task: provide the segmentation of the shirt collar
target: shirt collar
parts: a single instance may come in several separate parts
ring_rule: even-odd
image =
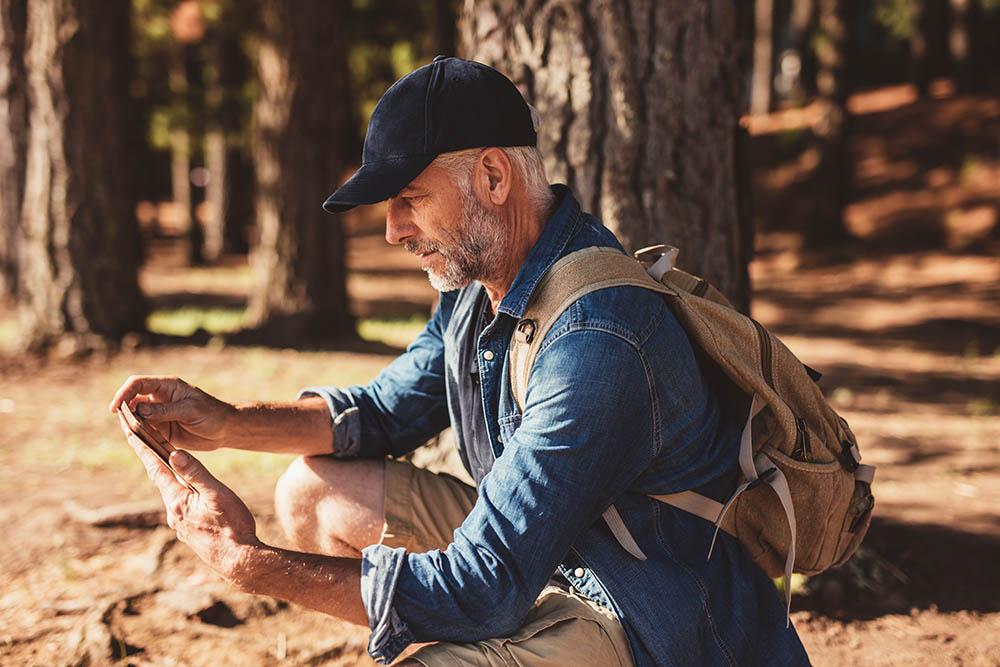
[[[521,266],[510,288],[497,310],[520,320],[540,280],[551,267],[564,253],[569,241],[579,229],[583,217],[579,204],[566,185],[552,185],[551,189],[556,198],[557,203],[541,234]]]

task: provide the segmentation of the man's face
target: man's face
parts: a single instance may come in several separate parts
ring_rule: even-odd
[[[495,274],[505,254],[507,245],[501,220],[475,196],[467,175],[457,181],[449,170],[431,165],[396,196],[387,201],[386,238],[390,244],[404,244],[407,250],[421,258],[421,266],[428,274],[432,286],[439,291],[449,291],[461,288],[474,280],[488,279]]]

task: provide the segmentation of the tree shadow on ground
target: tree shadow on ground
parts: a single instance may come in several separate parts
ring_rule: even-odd
[[[293,349],[304,352],[342,352],[394,356],[402,354],[406,348],[375,341],[366,340],[354,334],[344,334],[330,337],[290,332],[280,327],[268,326],[267,327],[247,328],[223,334],[216,334],[200,329],[187,336],[156,333],[140,334],[137,347],[181,346],[208,347],[212,346],[227,347],[260,347],[274,349]]]
[[[986,285],[971,286],[966,283],[956,282],[907,288],[887,288],[876,285],[852,285],[838,289],[799,293],[777,285],[756,290],[755,300],[765,303],[780,313],[772,328],[778,335],[792,335],[857,341],[876,348],[892,348],[907,347],[934,353],[961,356],[991,355],[1000,349],[1000,322],[996,319],[1000,300],[1000,286]],[[913,322],[875,327],[853,322],[850,314],[862,308],[875,309],[882,303],[890,303],[895,307],[911,307]],[[934,314],[934,302],[954,299],[978,308],[976,315],[955,317],[941,317]],[[833,322],[828,314],[843,309],[844,315]],[[819,312],[824,311],[826,317],[816,317]]]
[[[244,295],[236,294],[229,292],[193,291],[191,292],[174,292],[157,294],[148,297],[151,310],[171,310],[185,308],[208,309],[237,309],[244,310],[247,306],[247,299]]]
[[[825,365],[817,370],[824,373],[820,387],[826,389],[843,386],[850,387],[852,391],[865,390],[887,390],[897,402],[935,403],[941,405],[949,404],[963,406],[973,401],[989,400],[995,402],[1000,401],[1000,387],[995,379],[972,377],[958,369],[953,373],[922,371],[894,371],[890,374],[883,370],[866,365],[862,359],[858,364]]]
[[[157,294],[149,297],[151,310],[176,310],[189,308],[203,310],[246,310],[248,303],[246,296],[232,293],[207,291],[203,292],[186,291]],[[430,314],[426,299],[388,298],[366,298],[352,294],[351,307],[356,316],[363,318],[405,318],[417,315],[426,316]]]
[[[965,251],[996,252],[995,244],[982,245],[982,240],[969,242],[952,238],[957,220],[948,220],[955,213],[963,214],[981,206],[992,210],[993,228],[986,236],[1000,237],[1000,205],[995,196],[982,194],[984,188],[992,192],[992,186],[982,183],[1000,153],[1000,119],[994,97],[969,95],[947,99],[921,100],[882,111],[856,114],[850,139],[853,170],[850,199],[856,210],[848,216],[861,223],[863,242],[848,243],[842,248],[823,248],[824,262],[834,257],[846,262],[858,257],[878,257],[944,248],[959,242]],[[758,231],[803,231],[818,213],[816,207],[824,201],[814,174],[816,142],[807,127],[752,136],[750,148],[755,197],[755,221]]]
[[[1000,611],[1000,568],[1000,539],[979,533],[964,532],[960,527],[902,523],[875,518],[862,548],[847,564],[809,579],[804,594],[796,597],[794,609],[843,620],[866,620],[887,614],[906,613],[914,609],[935,608],[946,613],[964,610],[986,613]]]

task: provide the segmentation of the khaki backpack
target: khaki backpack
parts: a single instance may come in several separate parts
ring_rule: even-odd
[[[544,275],[516,329],[510,347],[510,376],[514,399],[523,410],[528,376],[545,335],[564,310],[581,297],[595,290],[631,284],[661,293],[695,348],[706,357],[747,397],[750,407],[742,434],[739,456],[741,478],[735,491],[725,504],[691,491],[650,497],[711,521],[717,529],[707,554],[710,559],[719,528],[736,537],[768,576],[785,578],[786,604],[790,606],[790,578],[793,571],[811,575],[842,564],[856,551],[869,526],[874,503],[871,488],[875,467],[861,464],[860,452],[850,427],[829,405],[813,378],[816,374],[796,358],[789,349],[759,323],[735,310],[723,295],[705,281],[673,267],[678,249],[667,246],[656,246],[638,251],[635,260],[613,248],[590,247],[563,257]],[[602,515],[618,542],[637,559],[646,559],[613,505]],[[649,268],[642,260],[659,257]]]

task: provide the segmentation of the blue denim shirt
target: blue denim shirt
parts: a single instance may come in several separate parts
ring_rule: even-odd
[[[508,342],[541,277],[561,256],[590,245],[622,248],[612,233],[581,208],[565,187],[554,186],[560,201],[491,321],[478,338],[479,387],[494,463],[479,483],[477,502],[446,550],[415,554],[381,545],[367,546],[362,557],[362,594],[372,631],[368,652],[377,660],[388,663],[413,641],[471,642],[513,633],[550,577],[558,570],[582,593],[611,609],[623,623],[636,665],[766,665],[809,664],[795,630],[785,628],[784,606],[773,585],[736,540],[723,532],[709,561],[706,556],[713,529],[708,522],[644,496],[707,488],[736,467],[740,424],[725,417],[683,331],[659,295],[633,286],[599,290],[575,302],[547,333],[529,380],[523,414],[512,399],[507,371]],[[402,455],[421,445],[456,419],[458,353],[472,326],[480,284],[445,294],[427,327],[401,356],[367,386],[310,388],[302,393],[324,396],[333,414],[337,457]],[[599,517],[613,502],[648,560],[636,560],[617,543]]]

